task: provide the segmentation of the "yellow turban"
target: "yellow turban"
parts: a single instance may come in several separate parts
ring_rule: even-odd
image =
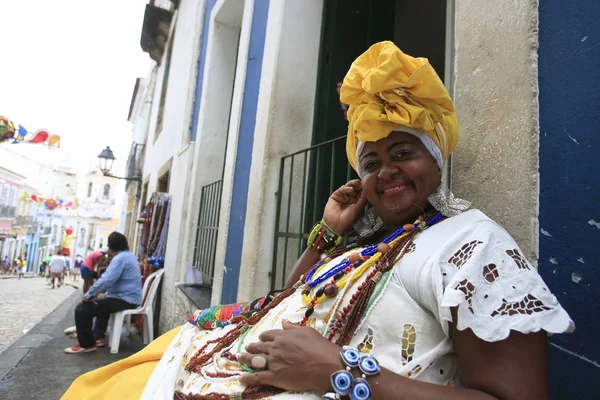
[[[458,142],[459,128],[453,103],[444,85],[426,58],[415,58],[405,54],[392,42],[387,41],[375,44],[355,60],[345,78],[340,91],[341,102],[349,105],[348,114],[349,123],[346,150],[349,162],[356,171],[358,164],[356,152],[359,140],[374,142],[387,137],[398,125],[420,130],[430,137],[440,149],[445,162]]]

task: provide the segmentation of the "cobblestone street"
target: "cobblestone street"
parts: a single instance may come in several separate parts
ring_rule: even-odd
[[[45,278],[35,277],[33,278],[25,278],[20,280],[15,278],[4,279],[0,278],[0,353],[6,349],[23,334],[29,330],[50,313],[76,290],[71,286],[64,285],[56,289],[51,289]],[[66,283],[72,283],[71,277],[67,277]],[[82,283],[80,279],[75,285],[81,287]]]

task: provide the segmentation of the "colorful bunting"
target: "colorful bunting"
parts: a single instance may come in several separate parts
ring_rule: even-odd
[[[51,211],[64,208],[68,210],[69,208],[74,210],[80,207],[78,199],[76,198],[72,201],[63,200],[58,197],[54,199],[50,198],[46,198],[35,194],[29,195],[29,192],[24,192],[22,196],[19,199],[19,201],[28,203],[32,201],[40,205],[44,205],[45,209]]]
[[[11,140],[13,144],[24,143],[45,144],[49,147],[58,147],[60,143],[60,135],[53,135],[46,129],[39,129],[34,132],[29,132],[21,125],[16,125],[6,117],[0,115],[0,143]]]

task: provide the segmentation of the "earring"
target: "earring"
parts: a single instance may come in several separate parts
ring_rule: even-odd
[[[377,232],[384,226],[384,222],[377,213],[376,209],[372,207],[366,211],[363,217],[360,218],[353,226],[354,230],[359,233],[360,237],[369,237]]]
[[[471,206],[471,202],[455,197],[449,188],[442,184],[427,198],[431,205],[443,215],[447,217],[452,217],[458,215],[463,212],[468,210]]]

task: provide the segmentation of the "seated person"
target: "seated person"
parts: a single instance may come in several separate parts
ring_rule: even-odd
[[[507,232],[479,210],[467,210],[470,203],[454,198],[441,181],[441,169],[458,141],[458,125],[451,97],[427,60],[406,56],[391,41],[376,44],[354,62],[340,90],[341,100],[348,105],[347,157],[361,178],[347,183],[330,195],[322,220],[311,232],[307,248],[294,267],[288,281],[289,288],[270,300],[198,311],[184,327],[171,330],[134,356],[79,377],[62,399],[263,399],[342,399],[350,392],[352,399],[506,399],[548,399],[547,333],[571,332],[574,324]],[[359,238],[344,246],[342,238],[354,228]],[[362,216],[368,201],[372,207]]]
[[[106,271],[90,289],[83,295],[81,303],[75,309],[75,319],[78,344],[64,349],[65,353],[72,354],[85,353],[95,351],[97,347],[106,347],[105,334],[110,314],[127,309],[137,308],[142,303],[142,294],[141,275],[136,257],[129,250],[126,237],[120,233],[114,232],[108,236],[108,253],[113,256],[112,260]]]

